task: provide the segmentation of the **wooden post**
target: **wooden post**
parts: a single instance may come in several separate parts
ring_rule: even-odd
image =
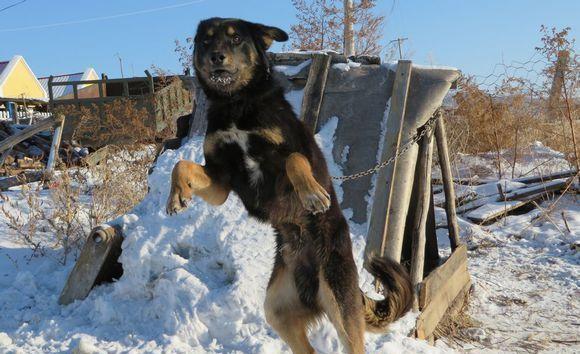
[[[368,262],[372,256],[377,255],[381,256],[385,255],[387,244],[387,232],[390,215],[389,209],[393,192],[392,183],[395,173],[397,165],[397,159],[391,165],[380,171],[377,177],[374,200],[371,213],[367,238],[367,244],[365,250],[365,262]],[[381,161],[384,161],[397,153],[400,146],[406,106],[412,68],[412,61],[404,60],[398,62],[391,100],[391,105],[387,121],[386,133],[384,139]],[[393,259],[399,262],[401,250]]]
[[[59,114],[56,119],[55,122],[56,127],[54,133],[52,141],[49,155],[45,171],[48,175],[53,171],[55,164],[58,159],[63,127],[65,118],[64,115]]]
[[[418,169],[420,172],[419,178],[415,182],[418,188],[418,201],[416,205],[416,209],[412,235],[413,235],[411,263],[411,279],[416,296],[413,305],[414,309],[418,311],[418,297],[419,286],[423,279],[424,266],[425,262],[426,230],[427,220],[430,207],[431,193],[431,169],[433,149],[432,135],[429,133],[422,138],[418,158]]]
[[[195,97],[194,108],[190,122],[190,128],[188,134],[188,138],[190,138],[197,134],[202,135],[204,134],[207,127],[207,121],[206,116],[207,112],[207,98],[203,90],[198,82],[196,82],[195,87]]]
[[[354,35],[353,24],[353,0],[344,0],[344,35],[343,33],[344,41],[344,55],[348,58],[355,55]]]
[[[155,94],[154,81],[153,77],[149,71],[150,70],[146,70],[144,71],[148,79],[149,86],[150,92],[150,94]]]
[[[307,81],[304,90],[303,99],[301,109],[301,118],[310,129],[315,132],[321,107],[329,69],[331,60],[330,55],[324,54],[315,54],[312,60]]]
[[[455,198],[455,194],[452,174],[446,135],[444,123],[442,114],[440,112],[436,122],[435,136],[437,145],[438,157],[442,175],[442,178],[446,202],[445,203],[446,214],[448,226],[449,237],[452,250],[456,249],[460,243],[459,236],[459,227],[457,221]]]

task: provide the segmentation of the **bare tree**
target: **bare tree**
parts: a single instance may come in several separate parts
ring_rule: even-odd
[[[341,31],[342,20],[339,9],[336,5],[336,0],[291,0],[297,12],[298,24],[291,26],[291,35],[293,47],[301,50],[319,50],[328,49],[340,51],[342,47],[342,36]]]
[[[345,29],[348,33],[351,25],[353,29],[355,53],[362,55],[379,55],[384,48],[381,43],[385,20],[385,16],[375,14],[375,8],[378,0],[353,0],[350,8],[351,1],[344,5],[352,11],[343,11],[342,1],[332,0],[291,0],[297,12],[298,24],[291,27],[291,33],[293,47],[302,50],[318,50],[329,49],[342,52],[344,47]]]

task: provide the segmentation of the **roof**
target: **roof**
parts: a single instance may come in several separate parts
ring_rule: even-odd
[[[41,86],[42,86],[29,66],[22,56],[18,55],[14,55],[10,61],[4,61],[0,62],[0,98],[3,94],[3,86],[18,63],[18,62],[22,62],[25,68],[31,75],[34,80]],[[47,91],[42,88],[45,94],[45,97],[36,97],[39,99],[45,99],[48,95]]]
[[[8,66],[9,62],[10,61],[4,61],[0,62],[0,75],[1,75],[4,69]]]
[[[53,75],[53,82],[58,82],[79,81],[88,80],[92,73],[93,75],[98,77],[98,76],[93,68],[88,68],[83,72],[76,73],[57,75]],[[73,85],[68,85],[66,86],[53,86],[53,97],[56,98],[72,94],[73,92]],[[43,77],[38,79],[40,83],[44,89],[47,93],[49,92],[48,83],[50,77]],[[85,85],[79,85],[78,87],[79,89],[85,87]]]

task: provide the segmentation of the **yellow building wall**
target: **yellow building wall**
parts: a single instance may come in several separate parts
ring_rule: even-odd
[[[35,79],[27,69],[22,61],[18,61],[10,75],[7,79],[3,87],[3,96],[7,98],[22,98],[23,93],[25,98],[46,98],[41,86],[37,83]]]

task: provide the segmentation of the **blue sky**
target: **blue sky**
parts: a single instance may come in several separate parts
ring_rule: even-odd
[[[174,50],[174,40],[191,36],[200,20],[212,16],[237,17],[273,25],[288,30],[296,20],[290,0],[207,0],[194,3],[190,0],[101,0],[97,1],[75,0],[27,0],[21,4],[0,13],[0,60],[9,58],[16,54],[23,55],[38,76],[81,71],[90,66],[112,78],[121,76],[117,53],[123,58],[125,76],[140,75],[153,64],[177,73],[180,69]],[[497,63],[526,60],[534,54],[534,46],[539,44],[539,28],[541,24],[558,27],[571,26],[574,38],[580,26],[580,0],[480,0],[395,0],[380,0],[378,10],[388,18],[383,37],[385,41],[400,37],[410,38],[404,45],[405,51],[417,63],[455,66],[470,74],[487,75]],[[186,6],[130,16],[60,26],[26,29],[28,27],[106,17],[176,5],[190,3]],[[0,0],[0,8],[16,3],[22,0]]]

